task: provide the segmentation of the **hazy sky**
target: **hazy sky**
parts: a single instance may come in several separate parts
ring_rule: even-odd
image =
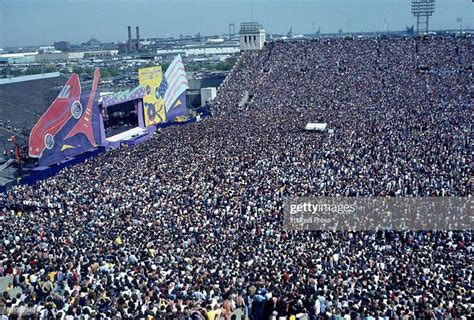
[[[0,0],[0,47],[51,44],[55,41],[64,40],[79,43],[95,37],[102,41],[124,41],[127,37],[127,25],[131,25],[135,37],[135,26],[140,25],[141,38],[148,37],[178,36],[183,33],[193,35],[199,32],[203,35],[220,34],[228,32],[228,23],[235,23],[237,32],[242,21],[251,21],[253,11],[253,20],[260,22],[269,33],[286,33],[292,25],[294,34],[313,32],[313,23],[316,30],[321,26],[321,32],[335,32],[340,28],[351,31],[372,31],[383,30],[385,18],[386,30],[404,30],[406,25],[413,25],[415,20],[410,11],[411,0],[224,0]],[[456,29],[461,26],[456,20],[460,16],[464,27],[474,27],[472,0],[436,0],[436,11],[431,18],[430,29]]]

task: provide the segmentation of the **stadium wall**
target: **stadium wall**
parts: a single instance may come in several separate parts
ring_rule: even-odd
[[[34,80],[46,79],[51,78],[59,77],[61,73],[57,72],[54,72],[50,73],[46,73],[34,75],[30,75],[15,77],[0,79],[0,85],[4,84],[8,84],[22,82]]]

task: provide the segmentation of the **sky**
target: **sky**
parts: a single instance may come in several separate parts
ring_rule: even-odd
[[[105,42],[118,41],[125,41],[127,37],[127,26],[131,24],[134,37],[136,25],[140,26],[140,37],[146,38],[187,35],[194,35],[199,32],[203,35],[215,35],[228,33],[229,23],[234,23],[237,33],[242,21],[259,21],[268,33],[286,34],[291,26],[294,34],[311,33],[320,28],[322,33],[336,32],[342,28],[344,32],[403,30],[417,22],[411,13],[411,0],[0,0],[0,48],[16,46],[43,45],[51,45],[55,41],[65,40],[74,43],[81,43],[93,37]],[[430,20],[430,30],[451,29],[460,29],[460,24],[456,18],[462,18],[463,27],[474,28],[473,15],[474,5],[472,0],[436,0],[436,10]]]

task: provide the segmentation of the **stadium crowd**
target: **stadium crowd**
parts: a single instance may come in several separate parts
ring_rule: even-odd
[[[240,319],[241,314],[254,319],[290,319],[304,315],[310,319],[468,318],[472,312],[472,231],[294,231],[283,229],[283,202],[290,197],[317,196],[383,197],[388,196],[471,196],[472,175],[470,150],[471,110],[469,88],[472,75],[472,38],[437,37],[417,40],[411,38],[334,39],[273,42],[260,51],[244,53],[212,104],[214,116],[187,126],[171,127],[138,146],[114,150],[70,168],[32,187],[19,186],[0,196],[4,206],[1,218],[0,276],[13,276],[13,288],[21,288],[19,295],[2,294],[0,304],[30,314],[69,319],[123,317],[149,319]],[[301,129],[310,121],[327,122],[333,134],[306,133]],[[248,106],[238,106],[245,91],[251,96]]]

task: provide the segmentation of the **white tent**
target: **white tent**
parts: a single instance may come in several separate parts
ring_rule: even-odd
[[[327,123],[309,123],[305,126],[305,130],[310,131],[326,131],[327,129]]]

